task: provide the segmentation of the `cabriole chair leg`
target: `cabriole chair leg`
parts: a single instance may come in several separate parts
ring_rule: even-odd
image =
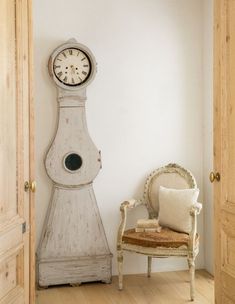
[[[122,251],[118,251],[117,254],[118,270],[118,276],[119,286],[119,290],[122,290],[123,288],[123,253]]]
[[[195,259],[193,258],[188,258],[189,269],[190,275],[190,293],[191,301],[194,301],[195,291]]]
[[[152,257],[150,256],[148,256],[148,263],[147,276],[150,277],[151,275],[152,260]]]

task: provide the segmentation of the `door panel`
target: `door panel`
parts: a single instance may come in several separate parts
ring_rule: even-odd
[[[8,260],[6,260],[1,263],[0,264],[0,285],[1,283],[0,298],[1,298],[16,287],[17,278],[16,267],[17,267],[16,263],[17,261],[15,256],[11,256]]]
[[[235,105],[233,100],[235,96],[235,54],[235,22],[234,18],[235,14],[235,1],[229,0],[231,1],[226,1],[225,5],[227,14],[225,22],[226,26],[225,33],[227,41],[226,46],[226,72],[227,76],[226,87],[227,100],[226,104],[227,127],[223,130],[225,131],[223,135],[225,139],[227,149],[224,149],[224,154],[223,156],[225,164],[224,169],[225,167],[227,175],[226,178],[227,183],[226,183],[223,195],[224,202],[226,202],[227,207],[233,209],[235,212],[235,186],[234,188],[235,180],[235,156],[234,158],[235,152],[235,111],[234,107]]]
[[[0,43],[1,49],[0,64],[1,68],[0,79],[0,118],[1,122],[0,139],[1,148],[0,151],[0,163],[1,171],[5,173],[1,175],[0,182],[0,191],[1,195],[0,204],[0,225],[3,225],[8,220],[17,214],[16,197],[17,194],[15,190],[16,182],[16,167],[16,148],[17,144],[16,135],[17,130],[16,127],[16,53],[16,46],[15,39],[16,35],[15,30],[15,1],[4,0],[0,2],[0,10],[1,14],[0,23]],[[6,191],[6,189],[10,189],[15,191]]]
[[[31,232],[31,203],[33,203],[33,196],[24,190],[24,182],[32,178],[32,171],[30,171],[30,152],[31,146],[29,126],[31,122],[30,108],[31,96],[31,87],[30,80],[31,74],[30,29],[30,1],[26,0],[0,0],[0,64],[1,68],[0,79],[0,191],[0,304],[14,304],[12,303],[23,304],[34,304],[34,292],[30,285],[30,276],[33,281],[31,285],[34,287],[34,268],[30,269],[30,256],[34,250],[31,242],[33,230]]]
[[[215,0],[215,24],[214,67],[214,163],[214,170],[221,173],[221,181],[215,184],[214,189],[215,231],[216,258],[215,263],[215,299],[217,304],[231,303],[235,303],[235,294],[234,290],[235,282],[235,17],[235,0]]]

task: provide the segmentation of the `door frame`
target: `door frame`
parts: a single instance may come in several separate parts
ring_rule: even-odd
[[[35,136],[34,113],[34,85],[33,87],[34,80],[33,73],[34,69],[33,56],[33,22],[32,17],[33,11],[32,4],[32,0],[28,0],[28,35],[29,39],[28,43],[29,51],[28,49],[29,59],[29,72],[28,70],[29,76],[29,175],[30,181],[35,181],[35,146],[34,148],[35,140]],[[36,278],[35,271],[36,267],[35,254],[35,194],[30,190],[29,197],[29,201],[30,205],[29,210],[29,223],[30,227],[29,246],[29,271],[30,269],[29,278],[29,304],[35,304]]]
[[[216,0],[213,1],[214,7],[214,20],[213,24],[214,28],[213,47],[213,52],[214,56],[213,61],[213,94],[214,92],[213,101],[213,172],[220,172],[221,164],[221,149],[220,144],[221,130],[220,126],[221,118],[221,100],[220,96],[221,92],[221,71],[219,63],[219,59],[221,55],[222,48],[221,47],[221,29],[219,25],[220,21],[219,7],[220,1]],[[218,216],[219,212],[220,200],[220,189],[219,184],[215,183],[213,186],[213,196],[214,218],[214,249],[215,253],[214,262],[214,283],[215,289],[214,293],[215,297],[215,301],[220,297],[219,294],[220,292],[217,288],[220,281],[220,269],[217,268],[220,264],[221,255],[220,252],[220,243],[219,220],[220,220]]]

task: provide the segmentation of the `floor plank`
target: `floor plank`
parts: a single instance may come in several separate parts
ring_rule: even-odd
[[[124,290],[120,292],[117,288],[117,277],[113,277],[113,280],[111,284],[96,283],[89,283],[76,287],[62,286],[64,287],[53,287],[43,290],[38,290],[36,304],[156,304],[180,304],[190,302],[189,297],[189,278],[188,271],[180,271],[176,272],[153,273],[150,279],[145,274],[131,275],[124,276]],[[195,304],[210,304],[214,303],[214,282],[212,276],[208,274],[205,270],[198,270],[196,273],[196,283]]]

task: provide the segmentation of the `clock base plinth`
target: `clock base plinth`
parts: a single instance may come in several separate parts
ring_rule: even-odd
[[[112,254],[108,255],[86,257],[79,257],[78,259],[70,260],[66,259],[57,261],[53,260],[52,262],[48,261],[43,261],[38,263],[39,272],[38,283],[40,287],[55,285],[69,284],[72,285],[79,285],[86,282],[101,281],[105,283],[111,283],[111,272]]]
[[[110,252],[94,194],[92,183],[76,188],[64,188],[58,185],[54,185],[53,195],[48,210],[47,216],[37,254],[37,273],[38,284],[40,287],[53,285],[66,284],[78,284],[83,282],[96,281],[102,281],[109,282],[111,279],[111,265],[112,255]]]

